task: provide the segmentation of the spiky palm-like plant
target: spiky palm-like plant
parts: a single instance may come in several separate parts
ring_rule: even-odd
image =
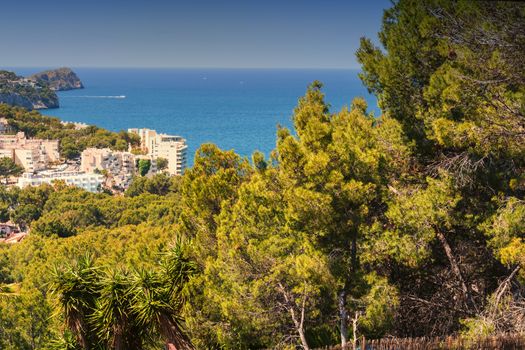
[[[181,310],[185,300],[184,295],[184,286],[195,269],[194,264],[184,257],[182,246],[178,244],[164,256],[163,262],[158,268],[149,270],[136,270],[132,273],[119,269],[109,269],[104,273],[94,267],[92,258],[88,255],[82,258],[73,266],[68,266],[64,269],[56,269],[52,290],[57,294],[64,316],[67,328],[75,337],[78,344],[84,349],[102,349],[129,350],[142,349],[147,345],[155,345],[159,340],[159,335],[168,346],[173,346],[178,350],[194,349],[189,338],[185,335]]]
[[[98,348],[100,344],[98,337],[92,330],[89,324],[89,318],[95,307],[96,301],[99,296],[99,286],[100,274],[98,269],[94,265],[94,261],[91,255],[87,254],[76,261],[76,265],[69,265],[64,268],[55,268],[54,273],[54,280],[51,286],[51,291],[58,296],[58,300],[63,312],[66,326],[74,335],[79,345],[85,349],[91,349]]]
[[[78,350],[78,344],[76,339],[74,335],[69,331],[65,331],[61,336],[60,338],[52,340],[48,346],[50,350]]]
[[[137,349],[142,349],[144,342],[148,335],[145,329],[137,326],[131,306],[131,284],[128,272],[120,269],[114,269],[106,272],[100,281],[100,295],[97,301],[95,310],[90,319],[91,323],[96,331],[98,336],[111,348],[116,350]]]
[[[140,326],[150,328],[153,333],[160,334],[166,344],[175,346],[177,350],[195,349],[185,333],[183,327],[183,320],[180,315],[184,301],[183,292],[184,286],[195,269],[194,263],[184,258],[181,245],[177,244],[164,257],[161,271],[150,271],[138,270],[133,277],[132,297],[132,307],[136,315],[136,320]]]

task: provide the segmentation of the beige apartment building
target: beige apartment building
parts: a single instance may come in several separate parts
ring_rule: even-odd
[[[14,135],[0,135],[0,157],[8,157],[14,160],[16,164],[22,166],[26,172],[33,172],[45,169],[52,163],[60,161],[59,148],[59,140],[26,139],[24,132],[19,132]]]
[[[128,129],[128,132],[139,135],[141,140],[141,148],[150,156],[154,159],[159,158],[165,158],[168,162],[167,171],[172,175],[182,175],[186,166],[187,160],[187,146],[186,141],[183,137],[157,133],[155,130],[147,129],[138,129]]]
[[[93,148],[86,148],[81,154],[81,163],[80,170],[86,173],[95,173],[99,171],[106,170],[109,176],[110,186],[115,186],[123,188],[127,188],[131,182],[132,178],[135,173],[135,155],[129,152],[114,151],[108,148],[101,149]]]
[[[114,151],[108,148],[98,149],[100,148],[86,148],[81,154],[81,170],[90,173],[94,172],[96,169],[101,170],[118,170],[122,169],[127,172],[133,172],[134,168],[134,155],[128,152]]]

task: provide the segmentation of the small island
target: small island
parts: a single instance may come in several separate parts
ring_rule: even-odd
[[[63,67],[57,69],[44,71],[44,72],[37,73],[28,77],[29,80],[37,82],[49,86],[49,88],[55,91],[63,91],[76,89],[80,89],[84,88],[83,84],[79,78],[74,71],[67,67]]]

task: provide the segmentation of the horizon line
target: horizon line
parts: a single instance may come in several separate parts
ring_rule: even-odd
[[[77,66],[73,65],[63,65],[51,66],[43,65],[39,66],[33,65],[28,66],[26,65],[13,66],[7,65],[2,65],[0,69],[30,68],[58,69],[64,67],[72,68],[103,69],[224,69],[241,70],[245,69],[262,70],[285,70],[283,69],[290,70],[360,70],[362,67],[238,67],[216,66],[89,66],[81,65]]]

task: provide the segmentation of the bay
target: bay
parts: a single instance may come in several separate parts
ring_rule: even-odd
[[[130,128],[151,128],[163,133],[183,136],[188,142],[188,163],[192,165],[194,152],[201,144],[211,142],[223,149],[232,149],[243,156],[250,156],[256,149],[268,155],[275,146],[276,132],[278,124],[291,129],[293,109],[311,81],[318,80],[324,84],[324,91],[332,112],[339,111],[344,105],[348,106],[354,97],[361,96],[367,100],[370,110],[378,115],[379,111],[375,97],[369,94],[358,78],[359,71],[345,69],[159,69],[73,68],[85,85],[85,89],[59,92],[60,108],[40,111],[45,115],[54,116],[67,121],[76,121],[99,126],[113,131],[126,130]],[[19,75],[27,75],[45,68],[14,69]]]

